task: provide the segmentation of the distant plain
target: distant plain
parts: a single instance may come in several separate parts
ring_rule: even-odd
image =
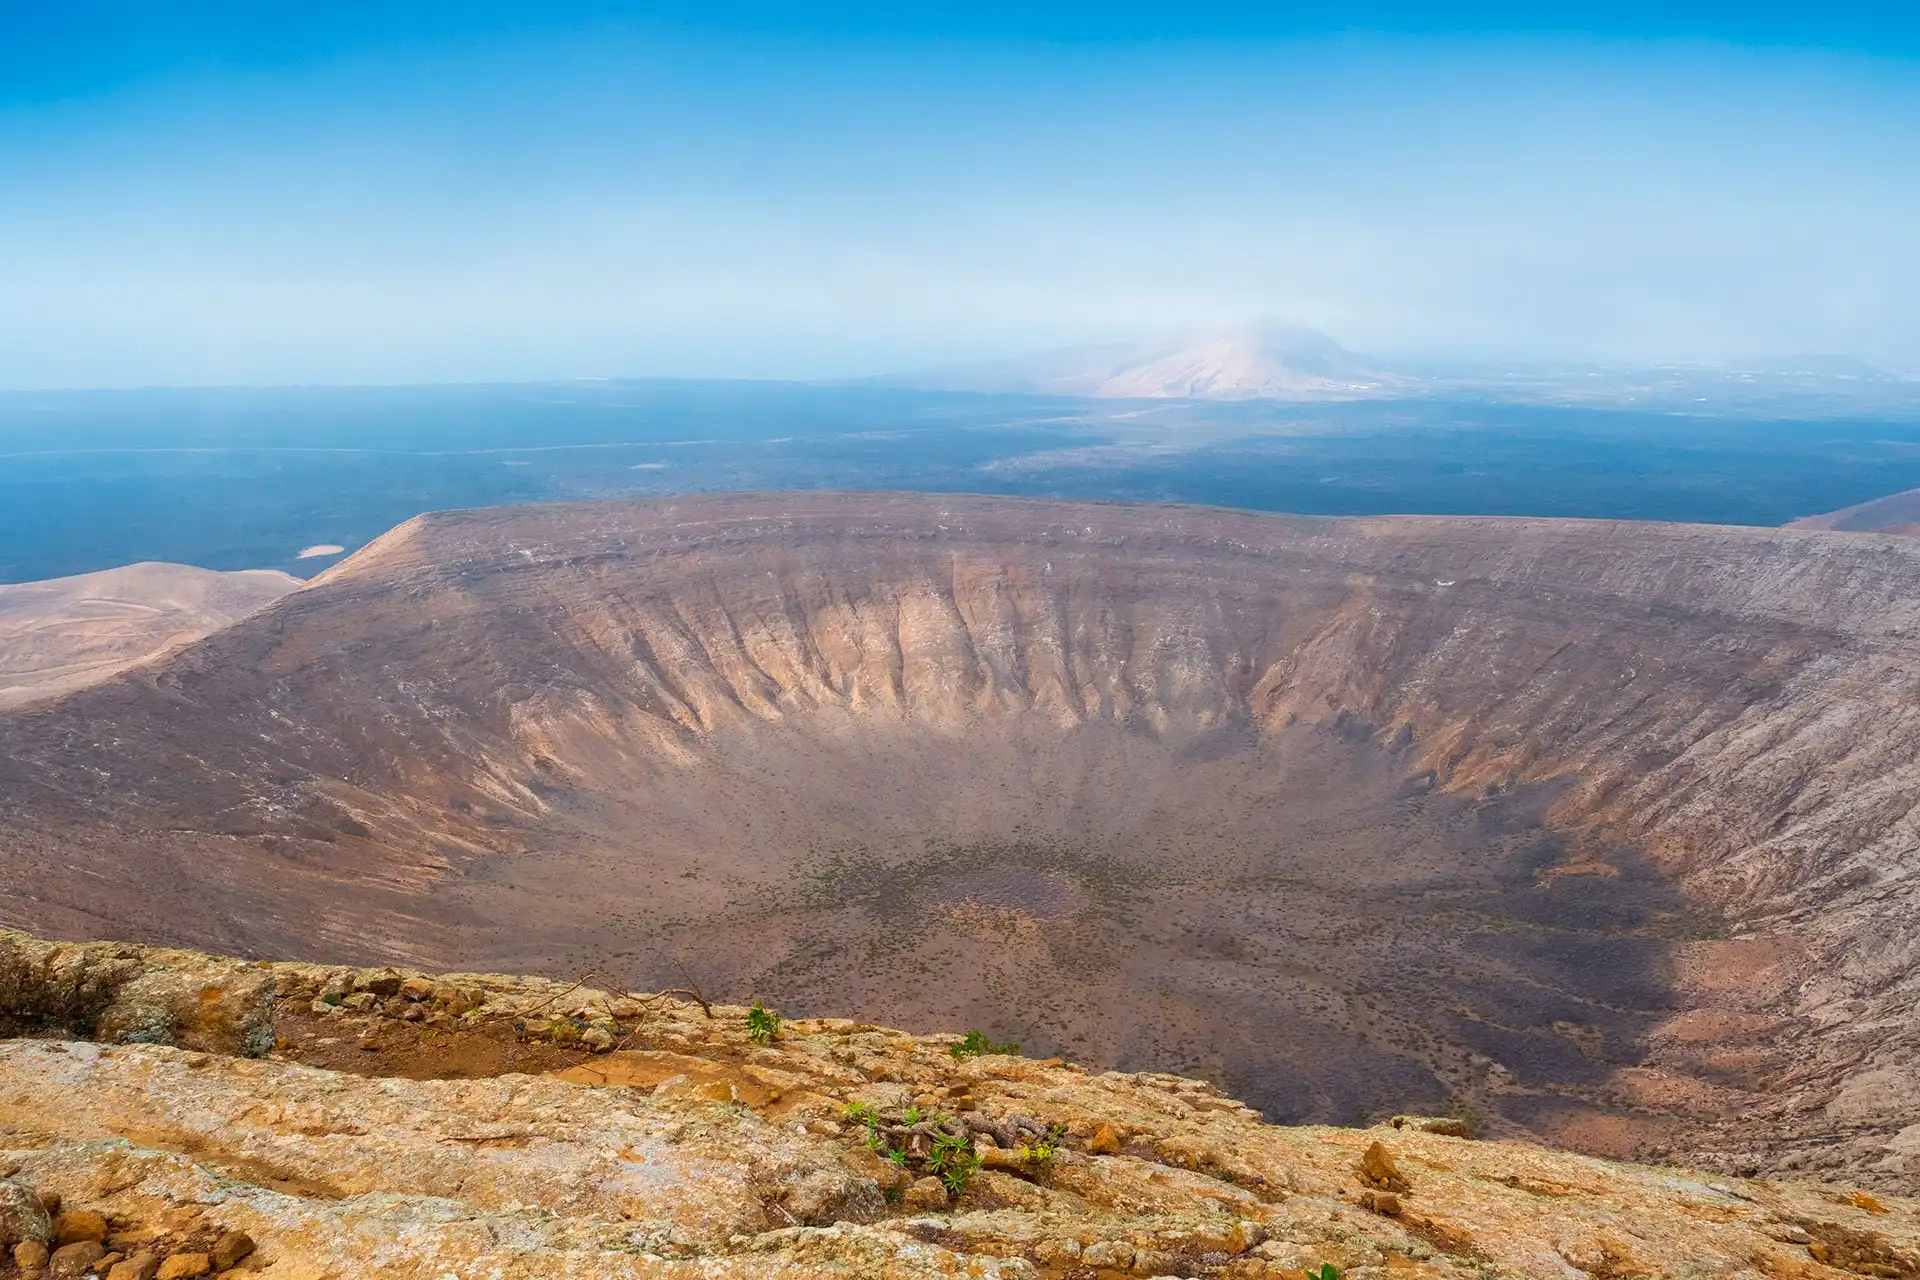
[[[1182,502],[1317,514],[1427,513],[1559,516],[1774,525],[1920,485],[1920,412],[1894,403],[1738,399],[1669,394],[1653,407],[1554,399],[1552,386],[1505,398],[1468,395],[1310,403],[1095,400],[914,390],[873,384],[614,381],[460,386],[0,393],[0,582],[29,581],[156,559],[219,569],[278,568],[307,578],[336,560],[305,549],[336,545],[349,552],[424,509],[745,489],[868,488]]]

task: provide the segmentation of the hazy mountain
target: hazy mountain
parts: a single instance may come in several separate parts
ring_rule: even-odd
[[[1320,331],[1268,322],[1152,343],[1068,347],[1023,358],[939,368],[880,380],[890,384],[926,389],[1119,398],[1226,400],[1355,398],[1411,388],[1414,380],[1386,371],[1377,361],[1347,349]]]

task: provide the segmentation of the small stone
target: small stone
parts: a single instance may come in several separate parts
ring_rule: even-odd
[[[868,1223],[885,1216],[886,1204],[876,1180],[860,1177],[844,1169],[821,1169],[812,1171],[797,1179],[787,1187],[782,1203],[786,1213],[804,1226],[829,1226],[841,1222]]]
[[[212,1270],[212,1261],[207,1253],[182,1253],[172,1255],[161,1263],[156,1273],[156,1280],[191,1280],[209,1274]]]
[[[251,1237],[242,1231],[229,1231],[220,1236],[209,1253],[214,1270],[223,1271],[230,1269],[253,1252],[255,1245]]]
[[[1066,1267],[1078,1261],[1081,1257],[1082,1249],[1078,1241],[1071,1238],[1041,1240],[1033,1249],[1035,1259],[1045,1266]]]
[[[108,1233],[108,1224],[104,1215],[95,1210],[72,1210],[60,1214],[53,1222],[54,1243],[62,1246],[85,1241],[104,1242]]]
[[[1091,1154],[1102,1155],[1112,1155],[1121,1151],[1123,1143],[1117,1131],[1110,1124],[1102,1123],[1089,1139],[1087,1149]]]
[[[1397,1216],[1401,1210],[1398,1196],[1391,1191],[1367,1190],[1361,1193],[1360,1199],[1362,1206],[1374,1212],[1388,1216]]]
[[[66,1280],[83,1275],[107,1254],[104,1246],[97,1240],[82,1240],[59,1247],[53,1252],[48,1264],[50,1274],[60,1280]]]
[[[15,1245],[12,1252],[15,1265],[22,1273],[36,1272],[47,1266],[50,1256],[47,1244],[37,1240],[27,1240]]]
[[[43,1190],[38,1193],[38,1199],[50,1218],[58,1215],[62,1211],[63,1199],[59,1191]]]
[[[1137,1274],[1149,1276],[1156,1280],[1169,1275],[1181,1262],[1175,1255],[1160,1250],[1140,1247],[1135,1249],[1131,1269]]]
[[[365,1012],[374,1008],[378,998],[373,992],[361,991],[345,997],[341,1002],[343,1008],[359,1012]]]
[[[401,985],[399,995],[411,1001],[424,1001],[432,998],[436,989],[433,983],[422,977],[413,977],[405,980]]]
[[[154,1280],[159,1266],[159,1256],[149,1252],[143,1252],[114,1265],[108,1274],[107,1280]]]
[[[123,1260],[124,1256],[121,1252],[110,1250],[93,1264],[92,1269],[97,1272],[106,1272]]]
[[[611,1049],[615,1041],[613,1036],[606,1028],[590,1027],[581,1037],[582,1046],[596,1052],[604,1052]]]
[[[911,1207],[921,1209],[943,1209],[949,1207],[950,1199],[947,1189],[940,1179],[930,1176],[916,1179],[904,1193],[904,1202]]]
[[[994,1147],[979,1146],[975,1148],[982,1168],[995,1169],[1017,1173],[1026,1173],[1031,1172],[1030,1160],[1019,1151],[1010,1151]]]
[[[416,1004],[409,1004],[402,1009],[398,1016],[403,1020],[411,1022],[423,1021],[427,1015],[424,1009]]]

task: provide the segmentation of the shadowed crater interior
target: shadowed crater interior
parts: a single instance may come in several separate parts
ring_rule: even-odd
[[[1573,860],[1542,818],[1557,788],[1542,784],[1477,799],[1433,791],[1407,767],[1408,744],[1386,749],[1354,725],[1307,728],[1203,751],[1142,751],[1106,806],[1087,787],[1117,742],[1101,731],[1078,731],[1053,742],[1054,766],[1082,757],[1076,823],[985,758],[946,748],[948,791],[999,794],[1005,833],[818,843],[767,883],[746,875],[714,910],[681,914],[651,933],[652,943],[731,990],[753,990],[797,1013],[882,1009],[913,1026],[980,1026],[1037,1054],[1211,1076],[1277,1120],[1350,1123],[1413,1108],[1536,1121],[1606,1107],[1586,1097],[1617,1068],[1641,1061],[1646,1031],[1676,1010],[1669,953],[1677,941],[1711,935],[1718,927],[1629,850]],[[647,968],[647,948],[623,957]]]

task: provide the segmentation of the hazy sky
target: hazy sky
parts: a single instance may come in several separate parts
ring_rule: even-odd
[[[246,5],[0,0],[0,386],[674,375],[819,376],[866,373],[1275,314],[1380,354],[1696,359],[1835,350],[1920,372],[1920,18],[1841,2],[1782,17],[1671,3],[1314,6],[1309,20],[1275,6],[813,6],[799,19],[756,5],[404,4]]]

